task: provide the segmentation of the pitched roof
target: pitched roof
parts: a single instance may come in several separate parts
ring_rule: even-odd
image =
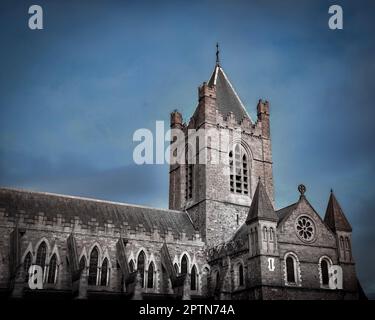
[[[217,64],[208,82],[208,86],[216,86],[216,106],[219,111],[222,115],[227,116],[232,111],[235,117],[238,122],[242,121],[243,118],[246,117],[251,121],[251,119],[244,106],[225,73],[223,69]]]
[[[331,229],[333,231],[344,231],[351,232],[352,230],[350,224],[346,218],[344,213],[342,209],[333,192],[331,192],[326,212],[325,216],[324,221]]]
[[[0,208],[5,208],[7,214],[13,217],[22,210],[31,218],[43,212],[47,220],[51,222],[56,219],[59,213],[63,219],[69,221],[73,220],[78,216],[84,225],[95,218],[100,227],[104,227],[105,223],[111,223],[118,227],[126,223],[134,230],[141,224],[147,232],[152,232],[155,227],[159,229],[161,233],[167,233],[170,229],[174,235],[179,236],[184,232],[188,238],[192,239],[196,232],[192,222],[186,212],[154,208],[85,198],[47,193],[36,192],[4,188],[0,188]]]
[[[298,202],[295,203],[290,205],[286,207],[280,209],[276,211],[276,213],[279,219],[279,223],[280,223],[292,213],[296,208],[298,204]]]
[[[274,221],[278,221],[278,217],[275,212],[273,206],[263,185],[261,181],[259,180],[256,190],[254,194],[250,209],[247,218],[246,223],[250,223],[252,221],[256,219],[261,219]]]

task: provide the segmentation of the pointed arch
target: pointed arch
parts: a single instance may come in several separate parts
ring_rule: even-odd
[[[198,279],[198,275],[196,266],[194,264],[191,270],[191,290],[193,291],[197,290]]]
[[[97,246],[94,246],[92,250],[91,249],[89,264],[89,268],[88,285],[97,285],[98,273],[99,254],[99,250]]]
[[[131,259],[129,263],[129,268],[130,272],[134,272],[135,270],[135,265],[133,259]]]
[[[107,257],[105,257],[102,264],[101,269],[101,276],[100,285],[103,286],[107,286],[108,284],[109,266],[109,265]]]
[[[248,152],[241,141],[234,143],[229,152],[230,183],[230,192],[237,194],[241,194],[247,196],[251,196],[251,183],[250,179],[251,175],[250,173],[251,165],[251,158]]]
[[[47,254],[47,245],[45,241],[42,241],[39,245],[37,250],[35,264],[41,266],[43,270],[44,269],[46,264]]]
[[[24,258],[23,263],[24,270],[25,274],[25,282],[27,282],[29,278],[29,269],[32,264],[32,255],[31,251],[28,251]]]
[[[142,250],[141,250],[138,255],[137,260],[137,270],[140,274],[141,278],[141,285],[142,289],[144,287],[145,273],[146,253]]]
[[[154,278],[155,266],[153,261],[151,261],[150,265],[149,263],[148,271],[147,288],[153,288],[154,286]]]
[[[47,283],[52,284],[56,283],[57,275],[57,270],[58,266],[57,261],[57,256],[54,252],[50,260],[49,265],[48,274]]]
[[[86,270],[87,266],[87,260],[85,256],[86,255],[82,255],[79,261],[79,265],[80,271],[81,269],[83,273]]]
[[[79,257],[79,262],[82,263],[80,262],[84,260],[81,260],[84,258],[85,263],[86,261],[85,266],[87,266],[88,256],[87,251],[85,245],[82,249],[81,253]]]
[[[174,267],[176,274],[179,274],[179,268],[177,263],[174,263]]]
[[[187,274],[188,272],[189,262],[188,258],[186,254],[184,254],[181,259],[181,274]]]
[[[21,261],[24,261],[26,257],[26,256],[30,251],[32,259],[31,263],[32,262],[33,264],[33,258],[34,260],[33,253],[33,249],[32,244],[30,241],[29,243],[21,258]]]

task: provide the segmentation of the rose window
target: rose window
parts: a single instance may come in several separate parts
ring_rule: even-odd
[[[306,241],[311,241],[314,239],[315,233],[315,227],[313,222],[310,218],[305,216],[302,216],[297,219],[296,224],[296,228],[297,234],[301,240]]]

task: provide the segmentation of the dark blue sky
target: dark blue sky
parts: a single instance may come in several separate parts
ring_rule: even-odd
[[[324,215],[331,186],[354,228],[353,243],[359,277],[367,292],[375,292],[374,255],[375,191],[373,184],[375,177],[374,127],[375,76],[375,3],[371,1],[146,1],[11,0],[0,4],[0,167],[0,185],[166,207],[168,196],[168,169],[167,165],[134,166],[132,159],[133,148],[132,133],[139,128],[155,129],[155,120],[169,120],[169,112],[177,107],[188,119],[197,104],[197,86],[207,80],[214,67],[216,42],[220,41],[222,65],[254,120],[257,100],[264,97],[271,102],[271,116],[276,204],[277,209],[298,200],[297,184],[304,183],[307,187],[307,197],[320,214]],[[44,31],[28,30],[28,7],[37,3],[44,8]],[[328,9],[331,4],[341,4],[344,11],[344,30],[333,31],[328,28]]]

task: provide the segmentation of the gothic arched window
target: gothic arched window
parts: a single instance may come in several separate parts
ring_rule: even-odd
[[[193,190],[193,160],[192,151],[190,145],[186,145],[185,162],[185,200],[188,200],[192,198]]]
[[[50,260],[48,274],[47,284],[48,283],[52,284],[55,283],[57,267],[57,257],[54,253]]]
[[[175,262],[174,267],[176,274],[178,274],[179,273],[178,268],[177,262],[176,264]]]
[[[28,252],[24,259],[23,265],[24,264],[25,277],[25,281],[27,282],[29,278],[29,269],[32,263],[32,257],[31,252]]]
[[[194,265],[191,271],[191,290],[197,290],[197,271],[195,265]]]
[[[329,267],[328,263],[326,259],[322,259],[321,262],[321,276],[322,284],[323,286],[327,286],[329,283]]]
[[[234,149],[229,152],[230,179],[230,191],[238,194],[249,195],[249,184],[250,186],[249,177],[249,169],[248,158],[246,152],[242,146],[238,144],[234,145]]]
[[[239,275],[239,286],[243,286],[244,284],[244,274],[243,265],[241,264],[240,263],[238,271]]]
[[[46,262],[47,247],[45,241],[43,241],[39,246],[38,251],[37,249],[36,261],[36,265],[38,265],[42,267],[44,273],[44,269]]]
[[[139,253],[137,261],[137,270],[140,274],[141,278],[141,286],[143,289],[144,285],[144,281],[145,265],[145,254],[143,250]]]
[[[134,272],[135,270],[135,265],[133,260],[132,259],[129,263],[129,268],[130,272]]]
[[[108,260],[106,257],[103,261],[101,271],[101,280],[100,285],[103,286],[107,286],[108,269]]]
[[[99,252],[97,247],[95,246],[91,252],[90,257],[89,264],[89,268],[88,285],[97,285],[98,267]]]
[[[154,264],[155,263],[151,262],[148,269],[148,275],[147,284],[147,288],[153,288],[154,286]]]
[[[181,274],[187,274],[188,270],[188,260],[186,255],[184,254],[181,260]]]
[[[86,267],[86,257],[84,256],[82,256],[80,260],[79,265],[80,271],[81,269],[83,273]]]

